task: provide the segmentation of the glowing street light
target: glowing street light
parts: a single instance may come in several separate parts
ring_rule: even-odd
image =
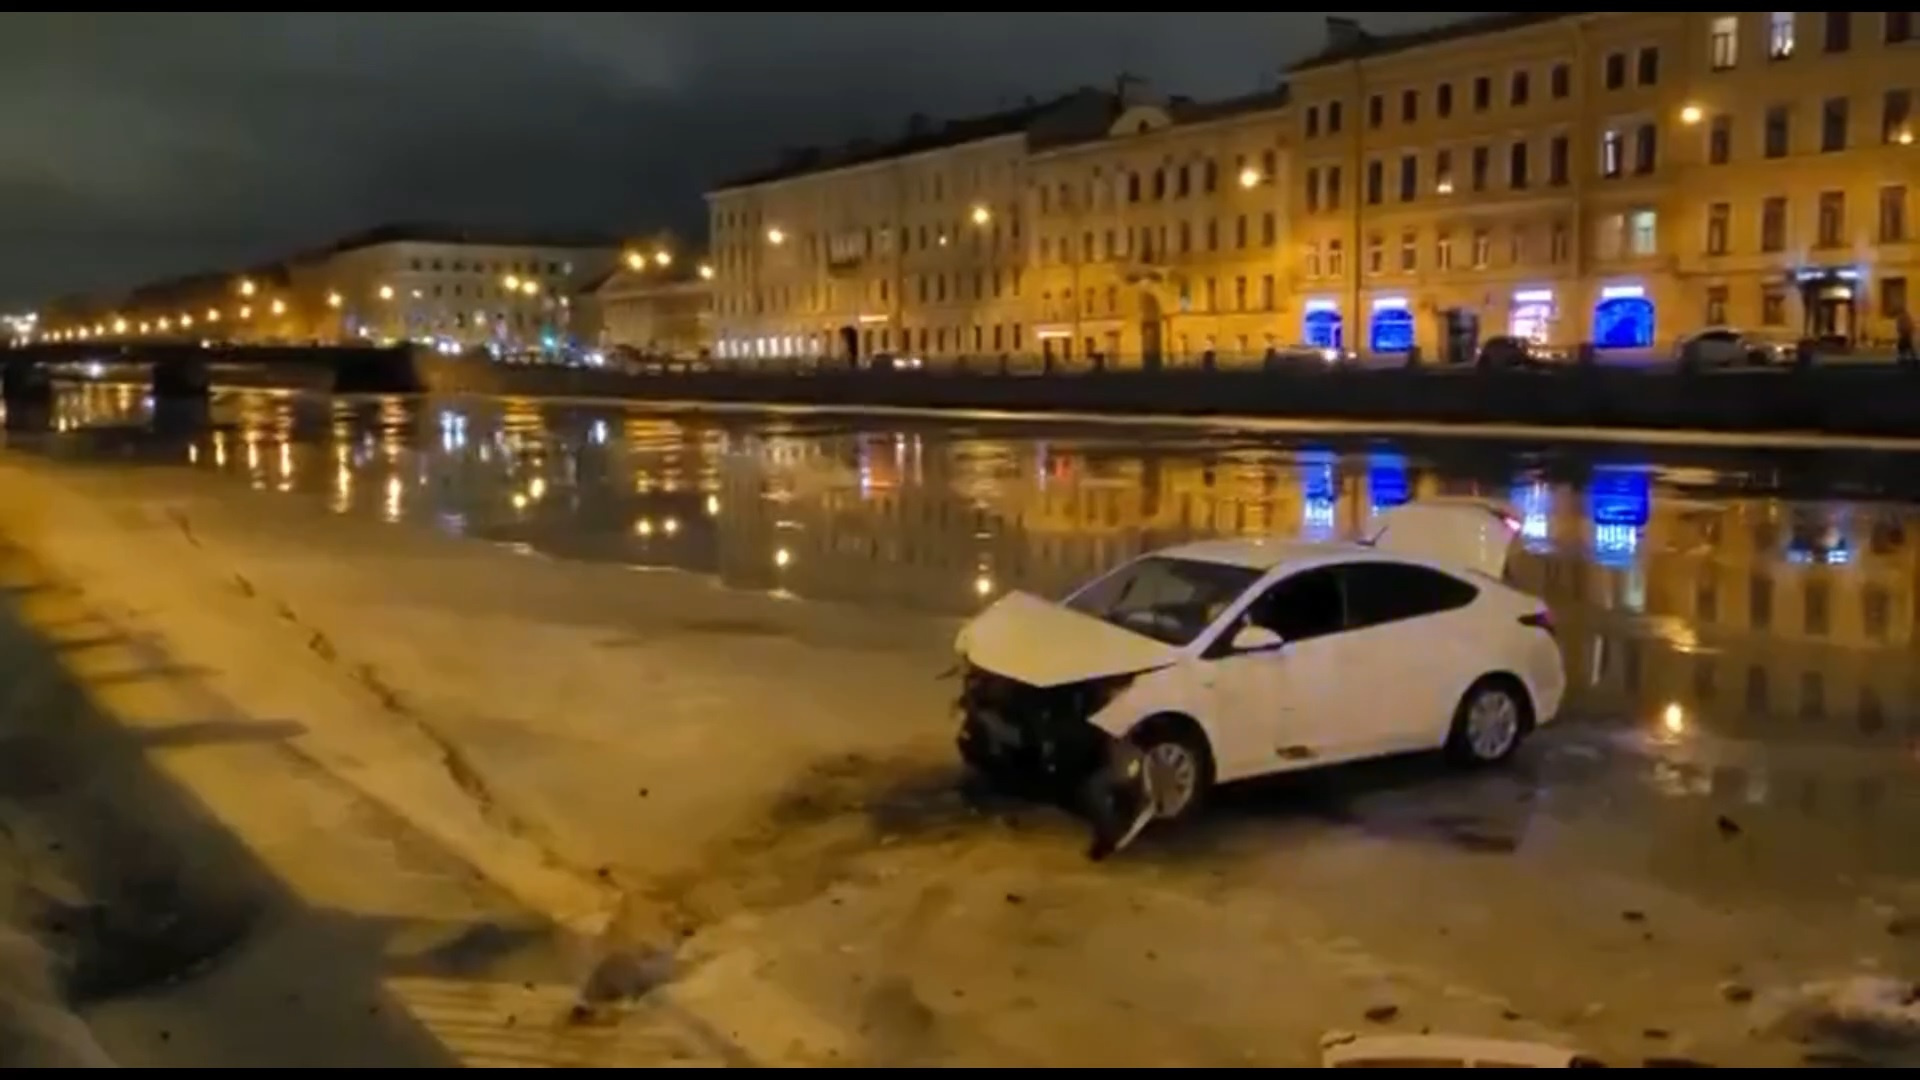
[[[781,229],[777,227],[772,227],[767,230],[766,237],[769,244],[776,246],[780,246],[784,244],[787,238],[785,232]]]
[[[644,270],[647,266],[645,256],[635,250],[626,254],[625,260],[629,269],[636,272]]]
[[[115,318],[113,325],[113,330],[116,335],[122,335],[126,333],[128,329],[128,323],[126,319],[122,318]]]
[[[1251,189],[1259,185],[1262,179],[1261,171],[1251,166],[1242,169],[1239,175],[1239,184],[1244,189]]]
[[[253,312],[251,305],[243,305],[238,309],[237,314],[240,319],[246,320],[251,318]]]
[[[394,296],[394,289],[389,285],[381,285],[378,290],[378,298],[383,301],[391,301]]]
[[[339,309],[343,303],[343,297],[337,292],[329,292],[326,299],[327,307],[334,309]]]
[[[1704,117],[1704,110],[1699,105],[1689,104],[1680,111],[1680,119],[1682,123],[1690,126],[1699,124]]]
[[[670,253],[664,250],[654,253],[654,262],[659,266],[664,268],[672,264],[672,257]]]
[[[537,296],[540,291],[540,287],[538,283],[531,280],[521,282],[521,288],[524,295],[531,297]]]
[[[714,277],[714,270],[712,266],[707,264],[701,264],[698,269],[699,276],[704,280],[712,280]]]
[[[984,227],[992,222],[992,212],[986,205],[975,205],[971,212],[971,220],[974,225]]]
[[[189,328],[193,325],[194,321],[191,315],[187,313],[182,313],[179,317],[179,325],[183,328]]]
[[[241,296],[246,297],[252,297],[256,291],[256,285],[252,280],[242,278],[238,285],[238,290]]]
[[[211,322],[217,322],[221,319],[221,314],[218,309],[210,308],[206,313],[206,321]]]
[[[286,310],[286,306],[283,300],[275,298],[270,305],[270,311],[272,315],[277,316],[285,315]]]

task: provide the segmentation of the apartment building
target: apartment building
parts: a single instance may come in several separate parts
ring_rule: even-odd
[[[1508,333],[1566,345],[1589,341],[1604,349],[1666,349],[1678,336],[1707,324],[1731,324],[1785,338],[1811,334],[1858,340],[1888,338],[1913,264],[1910,187],[1917,170],[1909,112],[1920,69],[1910,13],[1615,13],[1500,14],[1420,34],[1374,37],[1349,20],[1331,20],[1328,48],[1292,71],[1296,146],[1291,216],[1299,235],[1289,284],[1299,295],[1305,337],[1381,353],[1462,351],[1478,338]]]

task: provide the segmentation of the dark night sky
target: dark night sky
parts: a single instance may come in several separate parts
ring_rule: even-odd
[[[619,232],[700,220],[699,192],[709,179],[762,163],[784,146],[896,131],[913,110],[946,116],[1112,79],[1121,69],[1151,78],[1158,90],[1208,96],[1249,91],[1320,42],[1322,13],[810,13],[470,13],[6,13],[0,23],[0,308],[68,291],[114,289],[159,276],[245,263],[390,220],[426,220]],[[1468,13],[1360,13],[1370,27],[1384,31]]]

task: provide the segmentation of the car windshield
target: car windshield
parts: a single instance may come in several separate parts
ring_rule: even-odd
[[[1260,579],[1260,571],[1232,565],[1159,556],[1141,559],[1088,586],[1066,602],[1071,609],[1171,645],[1188,645],[1215,622],[1240,595]]]

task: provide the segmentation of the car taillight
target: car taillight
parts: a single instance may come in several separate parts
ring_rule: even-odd
[[[1551,636],[1555,634],[1555,627],[1551,612],[1545,609],[1523,616],[1518,620],[1521,625],[1542,630]]]

